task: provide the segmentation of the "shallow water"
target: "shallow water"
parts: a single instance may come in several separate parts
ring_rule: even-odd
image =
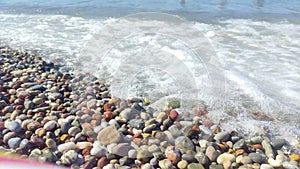
[[[245,131],[260,130],[264,127],[269,127],[275,134],[293,138],[299,138],[300,118],[299,113],[300,107],[300,57],[300,2],[295,0],[288,3],[281,1],[274,2],[261,0],[245,2],[233,1],[206,2],[190,1],[159,1],[147,2],[135,0],[131,1],[118,1],[112,0],[100,3],[96,1],[34,1],[30,3],[15,0],[0,3],[0,37],[1,41],[13,47],[20,48],[28,48],[52,61],[66,65],[71,69],[79,69],[78,62],[84,63],[85,67],[91,67],[94,74],[100,78],[111,81],[113,94],[120,96],[150,96],[157,106],[172,98],[179,98],[188,103],[199,100],[204,100],[210,107],[211,111],[210,116],[216,122],[221,122],[226,129],[241,128]],[[124,38],[116,42],[114,48],[105,51],[105,42],[101,44],[92,59],[96,59],[96,63],[86,59],[82,51],[91,48],[95,37],[101,38],[105,36],[111,41],[115,40],[109,33],[108,28],[115,28]],[[118,18],[137,12],[161,12],[177,15],[181,17],[168,16],[160,22],[153,20],[133,22],[117,27]],[[140,31],[141,26],[155,25],[150,32],[155,34],[141,34],[132,30]],[[254,113],[262,112],[275,120],[271,121],[258,119]],[[173,32],[168,34],[167,30],[172,30],[172,22],[167,19],[173,18],[181,24],[174,27]],[[196,40],[204,40],[200,48],[205,50],[193,52],[197,47]],[[155,26],[160,29],[159,25],[165,28],[165,32],[155,31]],[[193,37],[193,33],[199,34],[198,39]],[[124,36],[127,32],[131,36]]]

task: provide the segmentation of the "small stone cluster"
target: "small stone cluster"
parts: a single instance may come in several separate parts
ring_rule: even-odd
[[[255,168],[269,169],[276,168],[299,169],[300,161],[299,152],[285,151],[289,144],[285,139],[270,139],[265,136],[258,135],[247,138],[241,137],[238,133],[222,131],[219,126],[206,119],[206,110],[198,110],[195,114],[179,113],[176,109],[180,105],[175,101],[170,103],[169,108],[163,111],[157,111],[148,106],[148,100],[135,99],[123,100],[111,96],[107,86],[96,78],[87,74],[74,75],[60,72],[58,67],[52,63],[47,62],[29,52],[19,52],[6,47],[0,47],[0,110],[0,152],[7,154],[18,154],[22,158],[28,158],[43,162],[47,162],[76,169],[81,168],[89,169],[96,168],[112,169],[116,168],[123,169],[135,168],[148,169],[156,168],[169,169],[177,168],[182,169],[223,169],[238,168],[242,169]]]

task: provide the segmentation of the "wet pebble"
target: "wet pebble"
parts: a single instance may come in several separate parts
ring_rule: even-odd
[[[262,163],[264,160],[262,156],[258,153],[251,153],[247,156],[249,156],[253,162],[258,163]]]
[[[286,143],[286,140],[284,139],[275,139],[273,140],[272,140],[271,144],[274,149],[277,150],[281,149]]]
[[[218,141],[219,142],[225,142],[229,140],[230,136],[231,135],[227,132],[221,132],[219,133],[214,136],[214,140]]]
[[[181,153],[185,153],[189,150],[194,150],[194,146],[193,142],[187,137],[185,136],[181,136],[177,138],[176,137],[175,144],[175,148],[181,152]]]

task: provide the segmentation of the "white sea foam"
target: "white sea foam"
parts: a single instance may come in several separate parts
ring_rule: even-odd
[[[226,80],[226,95],[228,110],[231,105],[238,109],[238,113],[233,122],[230,114],[227,118],[217,113],[210,115],[217,121],[223,121],[227,119],[224,126],[230,128],[233,124],[246,130],[256,130],[252,127],[257,125],[260,129],[263,126],[271,127],[276,133],[292,136],[296,135],[300,136],[299,130],[300,118],[299,112],[300,100],[300,25],[286,21],[277,22],[257,21],[246,19],[228,19],[215,22],[214,24],[202,23],[197,23],[193,26],[201,31],[212,45],[220,62],[226,71],[224,73]],[[104,25],[115,21],[115,19],[90,19],[61,15],[24,15],[0,14],[0,34],[1,40],[6,42],[13,47],[22,48],[27,48],[35,50],[42,55],[53,61],[62,61],[66,64],[72,66],[77,62],[82,47],[93,37],[94,33],[101,31]],[[127,46],[126,53],[119,50],[112,50],[103,61],[110,64],[105,73],[113,74],[120,65],[123,57],[129,55],[132,50],[140,50],[142,46],[143,40],[149,42],[146,47],[151,47],[151,45],[175,56],[183,62],[188,67],[196,81],[198,89],[203,89],[202,87],[209,87],[207,81],[210,77],[200,68],[205,66],[195,67],[206,63],[199,58],[193,58],[193,54],[180,41],[176,41],[166,38],[158,37],[132,36],[132,39],[126,39],[118,45]],[[264,111],[267,116],[276,119],[272,122],[261,121],[253,119],[253,114],[243,114],[247,108],[254,112]],[[171,84],[172,80],[168,75],[160,77],[161,82],[153,81],[148,84],[155,84],[160,88]],[[152,91],[147,91],[147,88],[143,88],[144,92],[155,92],[154,88],[148,88]],[[152,78],[157,80],[158,77],[153,75]],[[129,45],[140,44],[139,46],[131,46]],[[150,37],[154,41],[146,40]],[[174,93],[168,91],[172,97]],[[149,76],[149,71],[144,73]]]

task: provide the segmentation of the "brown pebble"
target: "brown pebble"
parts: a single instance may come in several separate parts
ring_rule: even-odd
[[[140,138],[133,138],[133,142],[138,145],[140,145],[142,141],[142,139]]]
[[[4,122],[0,122],[0,129],[1,131],[5,129],[5,127]]]
[[[101,157],[98,161],[97,166],[98,168],[102,168],[106,165],[110,163],[110,161],[105,157]]]
[[[27,126],[27,129],[31,131],[34,131],[40,127],[41,127],[41,125],[39,122],[35,121],[32,121],[34,122],[30,122]]]
[[[165,152],[165,155],[167,158],[168,159],[174,164],[177,164],[178,162],[181,158],[180,159],[180,154],[178,150],[177,149],[176,151],[174,146],[171,146],[167,147],[167,148]]]
[[[92,147],[88,147],[82,150],[82,155],[85,156],[90,155],[90,150],[91,152]]]
[[[236,156],[243,155],[244,154],[244,150],[242,149],[238,149],[240,150],[236,150],[235,153]]]
[[[193,133],[196,135],[200,134],[201,131],[198,125],[194,125],[192,128]]]
[[[33,136],[35,135],[31,136],[30,141],[31,143],[37,147],[41,148],[40,149],[45,147],[45,143],[43,139],[37,136]]]

